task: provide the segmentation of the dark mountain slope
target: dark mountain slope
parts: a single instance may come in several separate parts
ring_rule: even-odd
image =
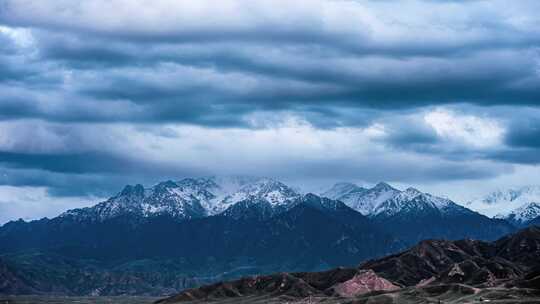
[[[540,226],[540,216],[538,217],[537,217],[526,223],[525,226]]]
[[[384,233],[368,219],[340,202],[308,194],[294,207],[288,211],[277,216],[259,227],[262,235],[268,235],[265,241],[268,245],[262,254],[270,260],[275,260],[275,256],[281,256],[284,249],[295,253],[297,264],[288,266],[282,269],[328,269],[330,265],[343,266],[352,266],[356,261],[365,259],[371,256],[380,256],[404,247],[401,243],[389,235]]]
[[[36,293],[37,291],[31,287],[27,285],[25,281],[19,277],[13,269],[2,259],[0,259],[0,294],[9,294],[32,293]]]
[[[540,265],[540,227],[530,227],[490,243],[472,240],[446,241],[430,240],[421,242],[416,246],[406,251],[382,259],[369,261],[362,264],[359,268],[366,269],[372,269],[382,276],[393,281],[405,286],[420,284],[425,284],[427,280],[442,282],[495,285],[501,282],[522,277]]]
[[[490,243],[470,240],[450,241],[440,241],[434,240],[424,241],[409,250],[377,260],[369,261],[361,265],[359,269],[347,269],[341,268],[330,271],[314,273],[283,273],[265,276],[250,277],[230,282],[224,282],[185,291],[175,296],[159,301],[159,303],[177,303],[184,302],[203,303],[209,300],[226,303],[265,303],[310,302],[312,298],[324,303],[392,303],[396,301],[400,303],[431,303],[439,299],[459,303],[487,299],[500,300],[505,303],[521,298],[536,304],[540,296],[540,267],[538,244],[540,240],[540,227],[532,227]],[[402,285],[401,289],[392,283]],[[532,288],[538,290],[524,289],[520,288]]]

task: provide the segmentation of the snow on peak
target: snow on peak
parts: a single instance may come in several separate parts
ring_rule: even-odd
[[[488,216],[503,216],[510,215],[515,210],[532,202],[540,202],[540,186],[526,186],[518,188],[505,190],[498,190],[490,193],[485,196],[476,199],[466,203],[466,206],[471,209]]]
[[[540,216],[540,203],[532,202],[519,207],[507,214],[499,214],[494,217],[496,218],[504,219],[514,224],[519,226],[524,224]]]
[[[61,216],[77,216],[81,218],[89,218],[97,220],[102,220],[125,214],[132,214],[147,217],[157,215],[167,215],[179,218],[192,218],[218,214],[237,202],[245,200],[256,200],[260,202],[266,202],[273,206],[283,205],[299,197],[298,193],[284,184],[272,179],[237,176],[235,177],[209,177],[185,178],[178,181],[164,181],[146,189],[141,185],[127,186],[115,196],[90,208],[74,209],[66,212]]]
[[[97,220],[103,220],[126,214],[131,214],[146,217],[156,215],[168,215],[180,218],[184,218],[201,217],[207,214],[201,202],[211,200],[215,196],[202,187],[197,187],[191,184],[179,183],[169,180],[157,184],[152,187],[146,189],[141,185],[132,186],[128,185],[117,195],[92,207],[79,209],[69,210],[60,216],[76,216],[82,218]]]
[[[323,196],[338,200],[343,202],[350,207],[363,214],[364,215],[369,215],[382,203],[387,200],[392,198],[401,192],[388,184],[383,182],[381,182],[369,189],[346,183],[340,183],[335,185],[328,191],[321,195]],[[341,194],[338,190],[342,190]]]
[[[403,212],[417,212],[434,211],[436,210],[443,213],[449,213],[458,211],[462,211],[466,208],[461,207],[447,199],[434,196],[428,193],[424,193],[414,188],[410,187],[382,203],[373,211],[372,215],[378,215],[391,216]]]
[[[423,193],[416,189],[411,187],[409,187],[403,192],[399,194],[404,199],[413,199],[418,196],[422,195]]]
[[[286,204],[300,196],[298,193],[291,188],[280,182],[269,178],[263,178],[252,183],[246,184],[237,191],[225,197],[220,204],[222,209],[223,210],[236,203],[242,201],[250,200],[265,201],[269,203],[273,207]]]

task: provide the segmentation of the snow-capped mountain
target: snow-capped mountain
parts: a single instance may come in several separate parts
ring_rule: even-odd
[[[69,210],[60,216],[66,217],[70,216],[82,219],[96,220],[100,221],[122,215],[129,214],[146,217],[158,215],[167,215],[179,218],[196,218],[206,216],[207,212],[202,204],[214,198],[216,196],[202,187],[190,185],[188,180],[186,183],[178,183],[171,181],[164,181],[150,188],[145,189],[142,185],[126,186],[120,193],[104,202],[98,204],[92,207]]]
[[[425,193],[413,188],[409,188],[380,204],[368,217],[383,227],[389,232],[398,231],[403,240],[415,242],[423,239],[440,238],[456,239],[464,235],[472,238],[485,239],[491,239],[498,234],[512,232],[514,227],[502,220],[492,219],[457,204],[450,200]]]
[[[467,203],[465,206],[480,213],[491,217],[496,216],[503,216],[510,215],[514,210],[532,202],[540,202],[540,186],[524,186],[524,187],[513,189],[495,191],[483,197],[478,198]]]
[[[224,199],[237,192],[243,187],[250,184],[255,183],[263,179],[259,177],[243,176],[229,176],[225,177],[217,176],[211,176],[213,177],[186,178],[178,182],[180,184],[186,184],[186,185],[194,188],[207,190],[213,194],[213,197],[207,200],[200,201],[208,215],[215,215],[221,213],[230,206]]]
[[[222,204],[225,206],[229,206],[238,202],[247,200],[258,199],[264,200],[273,206],[276,206],[286,204],[290,201],[299,197],[300,195],[294,190],[288,186],[278,181],[268,178],[264,178],[254,182],[246,184],[237,191],[229,195],[223,199]]]
[[[414,188],[409,188],[404,191],[385,201],[378,206],[371,214],[371,216],[384,217],[389,217],[398,214],[409,214],[432,212],[437,212],[441,214],[447,214],[463,212],[468,213],[473,211],[471,211],[451,201],[451,200],[434,196],[428,193],[423,193]]]
[[[519,207],[507,214],[499,214],[494,217],[497,218],[504,219],[517,226],[522,226],[526,224],[530,221],[540,216],[540,203],[532,202]]]
[[[92,207],[69,210],[60,216],[81,220],[101,221],[124,215],[133,215],[145,218],[157,216],[168,216],[181,220],[205,217],[220,214],[238,219],[243,218],[252,218],[265,219],[286,211],[302,201],[302,195],[292,188],[276,180],[268,178],[244,177],[202,177],[198,178],[185,178],[178,181],[166,181],[147,188],[141,185],[127,186],[119,193],[107,200]],[[413,188],[402,191],[382,182],[368,189],[348,183],[337,184],[324,194],[331,199],[341,201],[353,209],[369,217],[378,219],[400,216],[410,218],[420,214],[434,214],[441,216],[473,213],[472,211],[449,200],[421,192]],[[511,221],[526,222],[540,213],[537,205],[531,205],[526,208],[517,209],[514,213],[500,216]],[[512,199],[516,200],[520,195],[511,195]]]
[[[388,184],[383,182],[380,182],[372,188],[368,189],[349,183],[339,183],[335,185],[330,189],[322,194],[322,196],[342,201],[350,207],[365,215],[370,215],[378,208],[380,204],[397,195],[401,192]]]
[[[404,191],[401,191],[384,182],[380,182],[372,188],[368,189],[349,183],[340,183],[336,184],[330,189],[322,194],[323,196],[342,201],[350,207],[369,217],[385,218],[395,216],[404,216],[409,217],[421,214],[436,213],[438,216],[448,214],[472,213],[472,211],[457,204],[448,199],[439,197],[426,193],[424,193],[414,188],[409,188]]]
[[[235,192],[224,198],[219,204],[219,208],[224,209],[223,215],[230,216],[237,218],[250,217],[260,217],[265,218],[286,210],[296,202],[302,196],[291,188],[280,182],[269,178],[265,178],[245,185]]]
[[[177,181],[164,181],[146,189],[142,185],[126,186],[121,192],[107,200],[92,207],[69,210],[60,216],[65,217],[69,216],[81,219],[99,220],[100,221],[127,214],[147,217],[161,215],[166,215],[181,219],[197,218],[221,213],[230,207],[240,202],[245,206],[261,203],[269,205],[270,210],[287,204],[300,196],[299,194],[281,182],[266,178],[236,177],[203,177],[199,178],[187,178]]]

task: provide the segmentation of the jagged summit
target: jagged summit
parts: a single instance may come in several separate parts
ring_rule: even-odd
[[[141,185],[127,186],[117,195],[103,202],[91,207],[69,210],[61,215],[64,217],[68,216],[73,217],[79,220],[87,220],[100,221],[123,215],[130,215],[144,217],[160,215],[166,215],[181,219],[188,218],[194,218],[206,216],[207,212],[200,202],[209,200],[213,198],[213,194],[203,189],[182,186],[173,181],[169,180],[157,184],[152,187],[146,189]]]

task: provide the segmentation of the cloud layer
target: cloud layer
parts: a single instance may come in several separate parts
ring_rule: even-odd
[[[506,1],[294,1],[157,1],[129,0],[54,1],[0,0],[0,185],[51,195],[60,199],[108,196],[125,183],[152,183],[162,179],[193,175],[220,174],[244,174],[267,175],[293,181],[350,180],[371,183],[381,180],[424,186],[482,181],[487,185],[509,182],[532,183],[531,174],[540,162],[540,22],[538,1],[528,0],[510,4]],[[454,190],[447,195],[462,196]]]

